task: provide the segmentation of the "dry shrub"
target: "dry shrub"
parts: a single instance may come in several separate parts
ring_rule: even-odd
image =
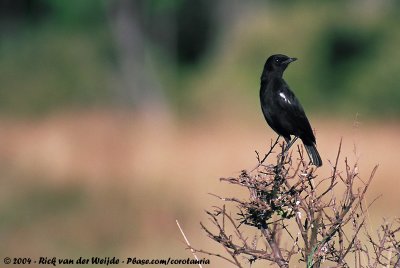
[[[190,248],[196,252],[219,257],[238,267],[262,261],[282,267],[286,267],[297,262],[296,266],[302,263],[307,267],[373,267],[384,266],[399,267],[400,240],[396,237],[400,229],[400,223],[398,219],[382,224],[379,230],[371,234],[367,225],[368,209],[371,204],[366,204],[365,195],[378,167],[374,167],[369,178],[363,179],[359,177],[357,163],[350,165],[346,157],[344,160],[345,170],[339,170],[339,162],[341,150],[341,141],[335,162],[326,163],[332,167],[330,177],[315,179],[315,167],[309,165],[304,156],[302,147],[297,146],[297,159],[291,154],[284,153],[284,144],[278,144],[278,138],[271,146],[269,152],[261,159],[257,152],[258,165],[251,171],[243,170],[238,177],[221,178],[221,181],[246,188],[249,194],[245,200],[234,197],[225,198],[215,195],[218,199],[223,201],[223,205],[214,207],[212,211],[208,211],[210,224],[201,223],[202,228],[210,238],[221,245],[227,252],[226,256],[205,250]],[[275,155],[276,159],[275,164],[267,164]],[[251,230],[256,230],[257,235],[249,235]],[[281,154],[276,154],[273,150],[279,150]]]

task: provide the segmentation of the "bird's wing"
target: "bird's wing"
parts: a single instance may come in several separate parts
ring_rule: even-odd
[[[276,92],[278,94],[277,98],[277,105],[281,107],[282,114],[279,116],[283,119],[281,123],[286,125],[285,128],[292,128],[290,132],[299,137],[304,141],[310,143],[315,143],[315,138],[310,124],[305,113],[303,108],[297,98],[287,85],[285,84],[280,90]]]

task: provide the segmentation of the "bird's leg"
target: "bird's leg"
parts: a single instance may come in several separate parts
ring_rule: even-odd
[[[293,139],[288,141],[286,139],[287,144],[284,150],[284,152],[287,152],[290,148],[295,142],[298,138],[296,135]]]
[[[296,135],[291,141],[289,138],[284,137],[286,144],[286,145],[283,150],[282,153],[279,154],[279,156],[282,156],[287,154],[289,149],[290,149],[291,146],[295,143],[298,138]]]

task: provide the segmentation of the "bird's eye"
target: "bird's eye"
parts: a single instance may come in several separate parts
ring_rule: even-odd
[[[275,62],[278,63],[279,63],[279,59],[275,59]]]

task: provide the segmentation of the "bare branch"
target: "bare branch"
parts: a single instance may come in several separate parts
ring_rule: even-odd
[[[281,149],[279,155],[273,151],[279,143],[277,139],[262,159],[256,151],[258,165],[250,171],[244,170],[236,177],[221,178],[221,181],[238,186],[247,190],[248,198],[222,197],[214,194],[210,194],[227,204],[233,204],[235,208],[230,212],[225,205],[207,212],[212,229],[201,223],[201,227],[210,238],[221,245],[230,257],[202,250],[195,251],[224,259],[237,267],[244,267],[237,257],[243,256],[250,264],[255,261],[263,260],[281,267],[287,268],[293,258],[301,261],[308,267],[318,268],[324,262],[329,262],[329,267],[362,267],[393,266],[400,267],[400,243],[396,235],[400,233],[400,219],[388,224],[383,224],[378,233],[378,240],[374,240],[371,234],[367,232],[366,221],[368,210],[374,201],[368,205],[363,206],[366,193],[379,166],[374,167],[369,178],[365,181],[360,178],[357,163],[350,165],[348,159],[344,159],[344,171],[339,170],[340,157],[342,148],[342,140],[340,141],[337,154],[333,163],[329,161],[332,167],[330,176],[323,178],[317,178],[317,170],[304,159],[302,146],[297,147],[298,158],[294,161],[291,153],[284,152],[284,143],[279,145]],[[257,236],[248,237],[249,230],[257,231]],[[261,238],[265,243],[256,243]],[[368,239],[361,239],[362,234]],[[263,164],[268,160],[270,164]],[[367,241],[368,245],[361,241]]]

